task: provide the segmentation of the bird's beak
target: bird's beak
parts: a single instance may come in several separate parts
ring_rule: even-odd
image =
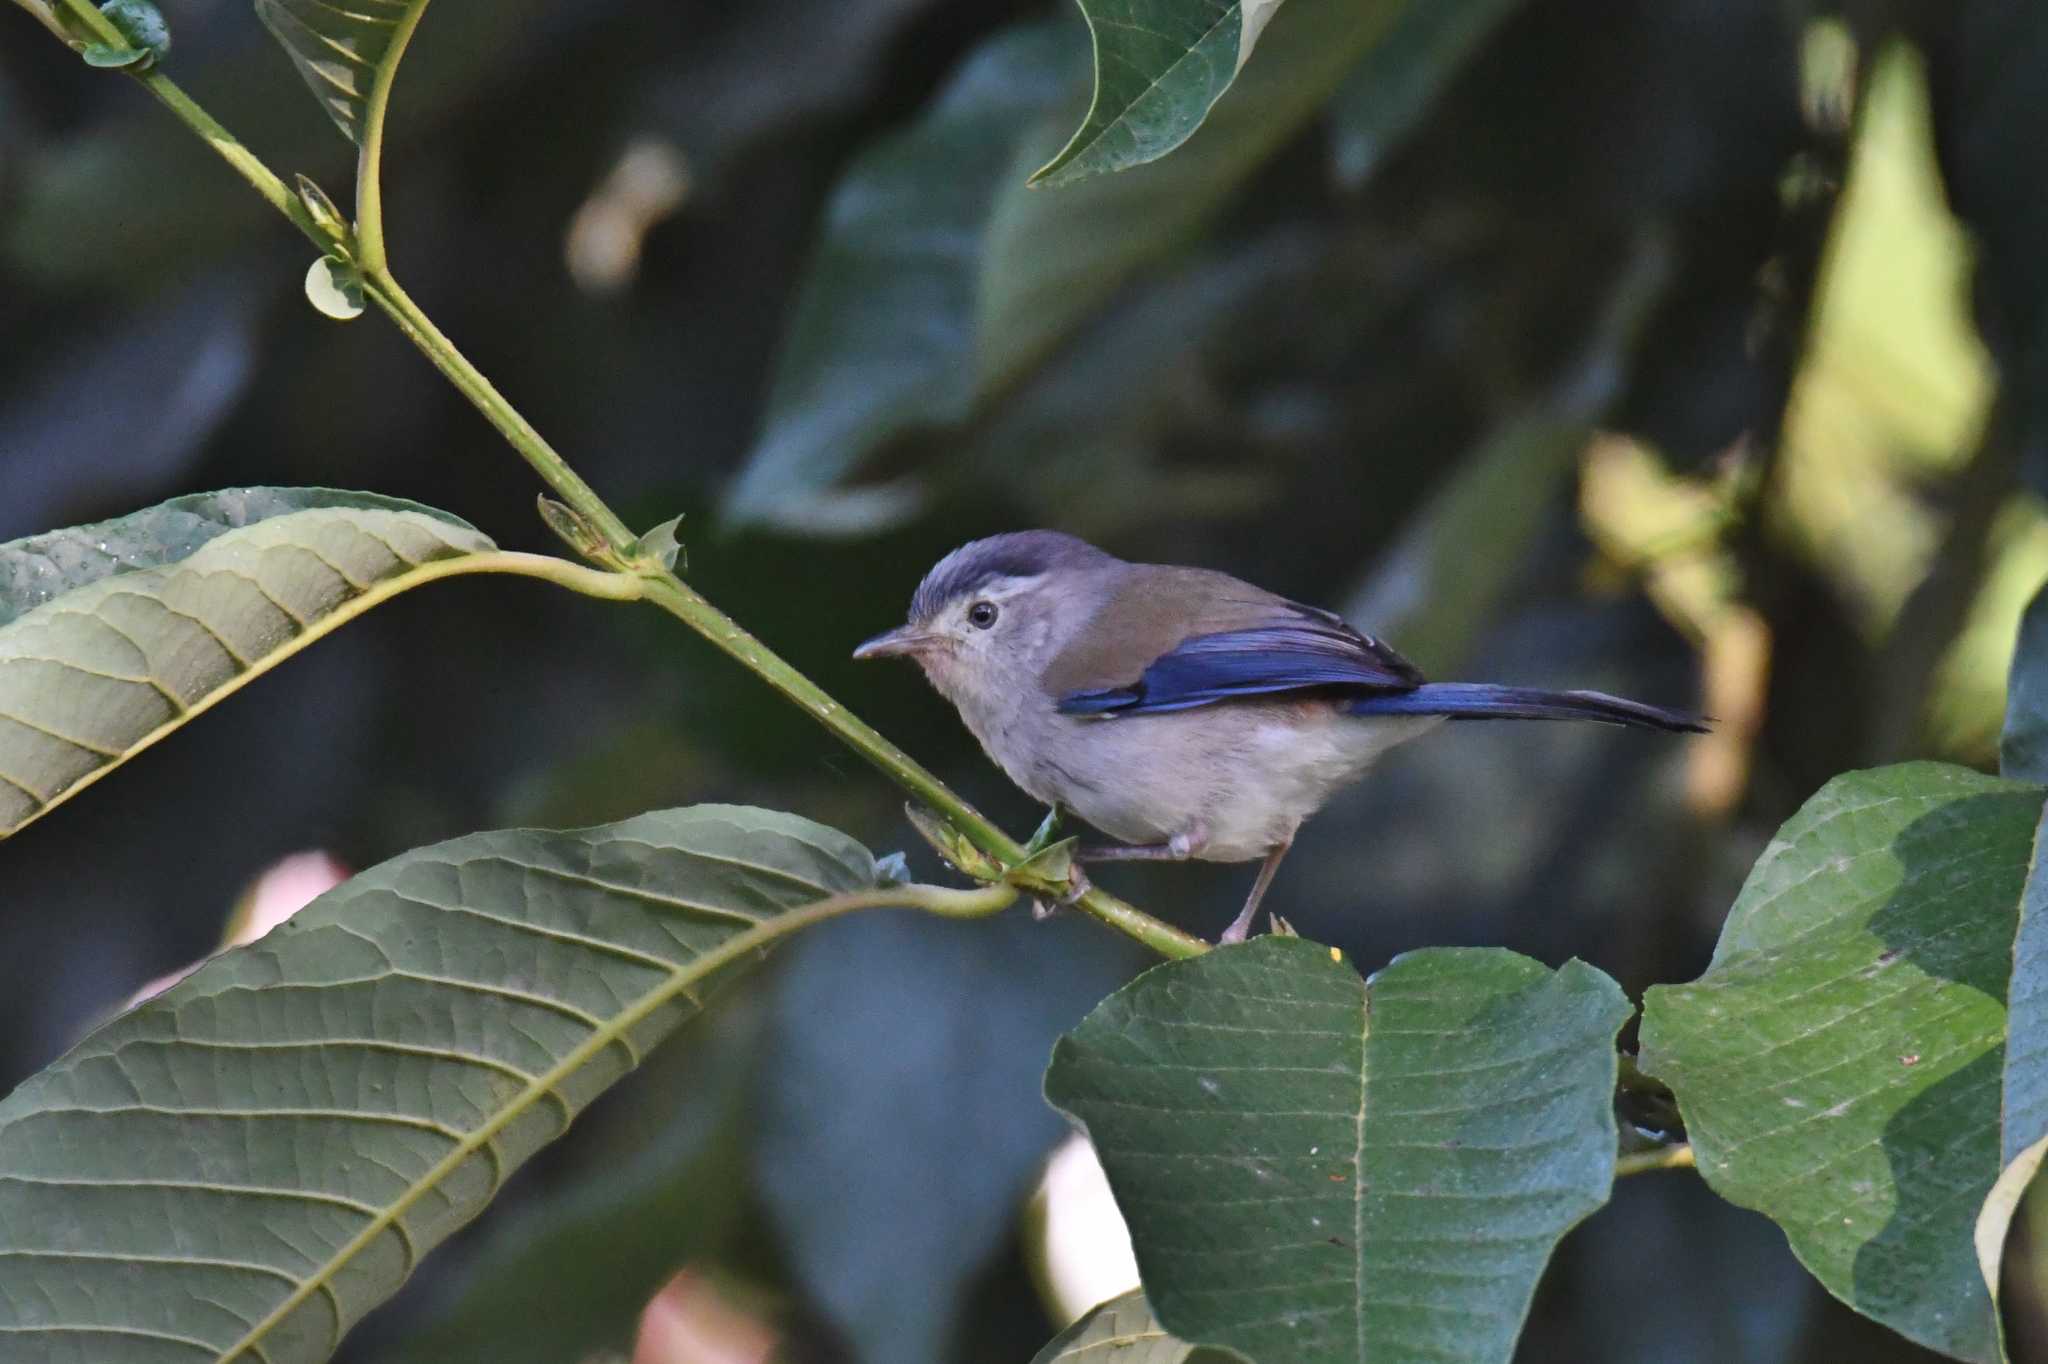
[[[852,658],[862,660],[899,656],[914,656],[935,642],[936,636],[904,626],[878,635],[864,642],[854,650]]]

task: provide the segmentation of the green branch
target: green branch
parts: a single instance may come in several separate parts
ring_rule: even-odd
[[[945,820],[976,848],[1006,867],[1024,860],[1025,850],[916,761],[837,702],[671,572],[520,413],[429,319],[391,275],[384,250],[378,172],[389,81],[381,78],[373,94],[359,166],[358,222],[353,239],[341,241],[323,227],[277,175],[164,75],[151,70],[134,76],[324,253],[340,248],[361,269],[364,291],[542,478],[604,541],[592,557],[636,584],[634,591],[594,594],[644,598],[681,620],[780,692]],[[1076,901],[1076,907],[1168,957],[1189,957],[1207,950],[1206,943],[1093,886]],[[86,0],[61,0],[71,15],[110,43],[124,42],[121,33]],[[397,36],[400,43],[410,39],[410,28]]]
[[[355,235],[357,244],[356,263],[366,273],[386,273],[387,259],[384,239],[381,188],[381,161],[385,127],[393,81],[403,55],[427,7],[425,0],[408,8],[395,27],[389,48],[378,64],[366,103],[358,161]]]
[[[471,402],[555,492],[602,534],[608,551],[597,556],[612,568],[642,571],[638,538],[481,372],[472,365],[398,284],[386,267],[363,270],[363,288],[436,368]]]

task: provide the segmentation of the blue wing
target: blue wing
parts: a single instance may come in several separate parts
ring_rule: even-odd
[[[1336,617],[1298,607],[1300,617],[1283,622],[1189,637],[1155,659],[1135,682],[1121,686],[1071,691],[1058,698],[1057,710],[1068,715],[1125,715],[1178,711],[1245,697],[1336,688],[1353,695],[1407,692],[1422,684],[1421,673],[1386,645],[1352,630]]]

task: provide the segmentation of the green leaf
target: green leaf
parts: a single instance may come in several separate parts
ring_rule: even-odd
[[[430,1319],[375,1356],[377,1364],[442,1364],[469,1359],[497,1364],[574,1364],[629,1339],[645,1306],[679,1268],[703,1256],[715,1256],[751,1223],[751,1132],[745,1087],[758,1062],[758,999],[722,997],[692,1026],[689,1045],[659,1050],[633,1081],[636,1101],[631,1115],[613,1113],[594,1139],[574,1143],[573,1164],[552,1164],[550,1184],[502,1210],[474,1235],[453,1283]]]
[[[1280,0],[1079,0],[1093,40],[1095,85],[1089,112],[1064,148],[1030,178],[1032,183],[1054,186],[1156,160],[1180,145],[1194,133],[1243,68]]]
[[[891,488],[833,497],[827,491],[869,451],[900,430],[964,419],[975,392],[971,335],[976,269],[988,216],[1018,127],[1052,107],[1069,90],[1067,71],[1078,54],[1078,35],[1068,24],[1027,26],[1004,32],[973,54],[918,122],[858,156],[828,203],[819,247],[810,262],[772,383],[763,433],[725,502],[732,520],[855,531],[901,514],[907,500]]]
[[[0,1267],[0,1328],[10,1355],[61,1364],[187,1364],[196,1357],[289,1364],[328,1359],[345,1332],[407,1279],[419,1258],[480,1211],[518,1167],[700,1006],[707,986],[810,917],[787,911],[876,885],[871,855],[843,835],[788,814],[710,806],[660,812],[584,832],[512,831],[480,834],[409,853],[344,883],[257,944],[223,954],[155,1000],[107,1025],[0,1103],[0,1222],[9,1232]]]
[[[457,518],[403,500],[317,489],[252,488],[180,498],[128,516],[0,544],[0,838],[6,837],[287,657],[396,593],[453,573],[518,570],[555,561],[495,553],[491,540]]]
[[[1224,1364],[1239,1356],[1212,1348],[1192,1346],[1171,1336],[1156,1322],[1141,1291],[1133,1291],[1097,1305],[1035,1355],[1031,1364]]]
[[[1105,1002],[1056,1047],[1046,1081],[1047,1098],[1088,1127],[1130,1228],[1147,1293],[1160,1322],[1184,1340],[1232,1348],[1252,1359],[1303,1364],[1380,1359],[1508,1360],[1538,1278],[1558,1238],[1607,1200],[1615,1156],[1613,1037],[1631,1010],[1612,980],[1577,961],[1555,972],[1505,950],[1441,949],[1401,956],[1367,983],[1328,949],[1303,940],[1270,936],[1153,969]]]
[[[1999,1358],[1997,1327],[1972,1241],[1977,1214],[2001,1169],[2000,1084],[2015,923],[2043,801],[2042,788],[1939,764],[1916,763],[1845,775],[1824,787],[1788,822],[1759,859],[1733,908],[1708,972],[1693,984],[1652,988],[1643,1013],[1641,1066],[1675,1090],[1704,1178],[1724,1197],[1778,1221],[1800,1261],[1852,1308],[1923,1344],[1967,1361]]]
[[[1031,189],[1024,174],[1054,151],[1066,125],[1057,118],[1043,123],[1025,144],[994,210],[981,259],[980,303],[975,335],[981,390],[997,389],[1033,367],[1137,272],[1186,243],[1259,167],[1317,116],[1328,97],[1404,13],[1408,0],[1289,0],[1283,16],[1264,36],[1259,57],[1242,71],[1229,98],[1218,103],[1200,132],[1175,155],[1113,176],[1094,176],[1054,191]]]
[[[362,145],[373,104],[387,97],[392,74],[427,0],[253,0],[258,17],[287,52],[304,81],[343,134],[354,144]]]

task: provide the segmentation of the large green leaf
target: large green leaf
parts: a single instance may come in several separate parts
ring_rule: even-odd
[[[871,148],[854,162],[829,202],[822,236],[797,301],[769,396],[764,432],[727,498],[726,513],[736,520],[858,529],[898,510],[902,500],[881,491],[857,498],[827,493],[869,451],[902,429],[963,419],[975,394],[971,330],[977,265],[987,218],[1019,126],[1054,106],[1068,91],[1079,38],[1069,24],[1022,26],[999,35],[972,55],[917,123]]]
[[[395,66],[428,0],[255,0],[257,16],[283,46],[311,91],[345,136],[361,145],[373,104],[386,98]]]
[[[1998,1358],[1997,1326],[1972,1245],[1977,1212],[2001,1169],[2000,1081],[2016,917],[2043,802],[2043,788],[1938,764],[1914,763],[1838,777],[1807,802],[1760,857],[1732,910],[1708,972],[1694,983],[1650,990],[1642,1030],[1642,1067],[1674,1087],[1703,1175],[1720,1194],[1779,1222],[1801,1262],[1849,1306],[1924,1344],[1964,1360]]]
[[[1080,0],[1094,46],[1095,87],[1090,109],[1066,146],[1031,178],[1035,184],[1057,185],[1155,160],[1182,144],[1197,129],[1243,67],[1281,0]]]
[[[634,1080],[633,1113],[613,1113],[594,1139],[576,1143],[576,1160],[553,1166],[548,1185],[495,1214],[466,1247],[458,1274],[431,1317],[375,1355],[377,1364],[442,1364],[473,1359],[498,1364],[574,1364],[629,1341],[645,1307],[680,1267],[717,1252],[752,1221],[748,1172],[751,1137],[744,1086],[758,1059],[758,1000],[726,997],[692,1025],[689,1045],[658,1051]]]
[[[197,1359],[273,1364],[326,1360],[346,1331],[408,1277],[419,1258],[483,1208],[514,1170],[698,1008],[715,975],[747,961],[805,917],[785,911],[878,884],[872,856],[841,834],[790,815],[710,806],[660,812],[584,832],[484,833],[409,853],[344,883],[257,944],[225,953],[155,1000],[114,1021],[0,1102],[0,1332],[8,1356],[62,1364],[190,1364]]]
[[[1061,1333],[1033,1358],[1032,1364],[1225,1364],[1239,1356],[1210,1348],[1192,1346],[1169,1335],[1153,1317],[1142,1292],[1133,1291],[1101,1303]]]
[[[1402,956],[1366,983],[1330,950],[1299,939],[1268,937],[1153,969],[1109,999],[1057,1046],[1045,1083],[1049,1100],[1087,1125],[1128,1222],[1148,1296],[1161,1323],[1181,1338],[1287,1364],[1361,1364],[1368,1359],[1508,1360],[1537,1280],[1558,1238],[1607,1199],[1615,1156],[1613,1037],[1631,1009],[1611,979],[1576,961],[1555,972],[1502,950],[1439,949]]]
[[[455,573],[530,570],[554,561],[496,552],[490,539],[457,518],[399,499],[314,489],[253,488],[181,498],[116,520],[60,530],[0,545],[0,839],[5,837],[299,649],[399,591]]]

